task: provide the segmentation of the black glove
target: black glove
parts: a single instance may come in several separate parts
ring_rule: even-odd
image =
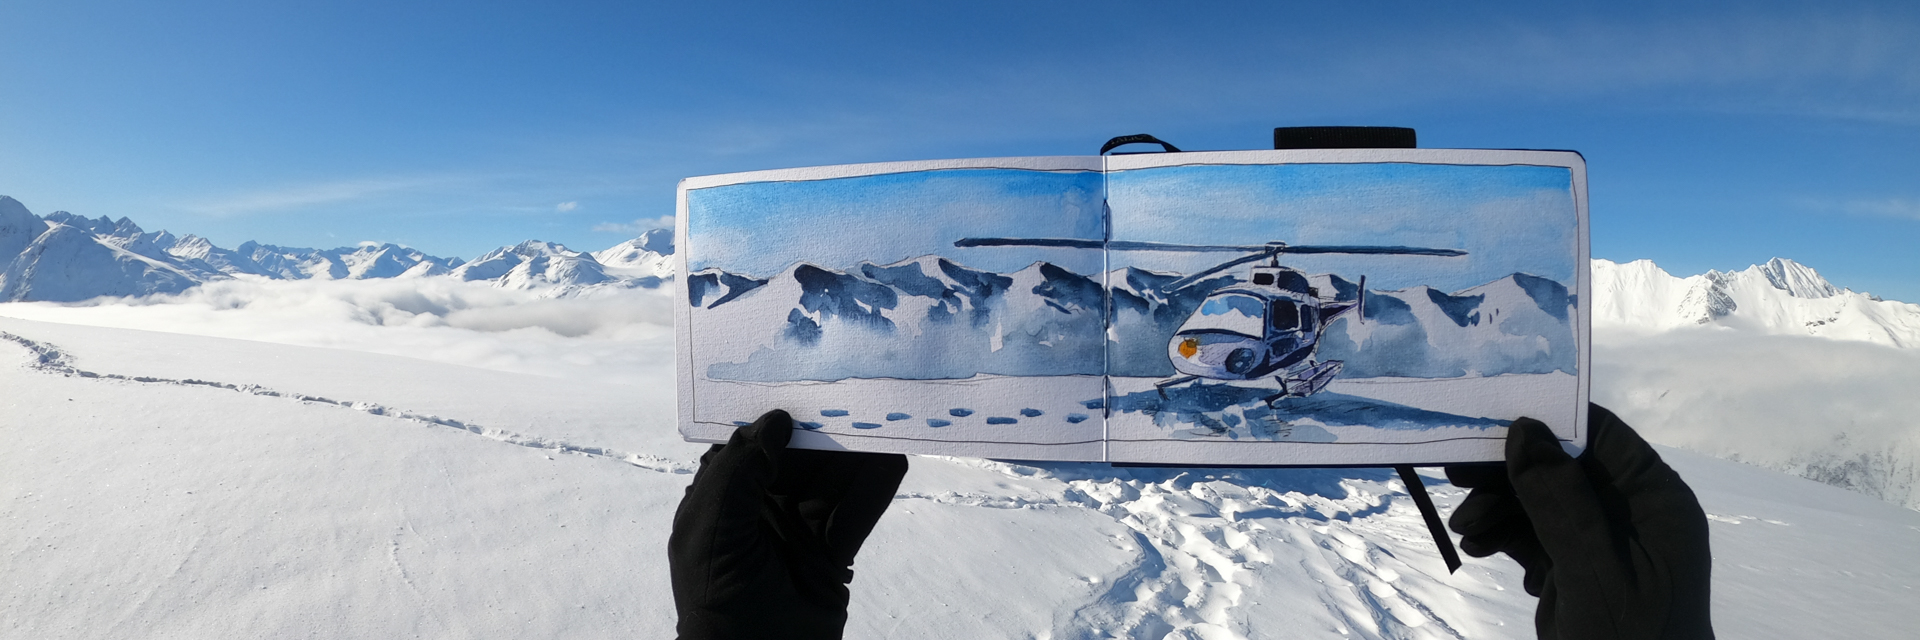
[[[1461,549],[1477,558],[1503,551],[1525,568],[1525,591],[1540,598],[1535,621],[1538,636],[1544,640],[1595,639],[1713,638],[1709,612],[1711,558],[1705,514],[1693,492],[1644,440],[1609,411],[1594,404],[1590,410],[1588,447],[1577,460],[1567,455],[1551,431],[1537,420],[1523,418],[1513,422],[1507,436],[1505,465],[1455,466],[1445,468],[1450,482],[1473,490],[1451,516],[1450,527],[1462,536]]]
[[[752,638],[840,638],[845,625],[853,558],[890,503],[908,467],[903,455],[786,449],[794,426],[788,413],[776,410],[737,430],[726,445],[715,445],[701,458],[701,466],[675,514],[668,552],[681,640],[710,640]]]

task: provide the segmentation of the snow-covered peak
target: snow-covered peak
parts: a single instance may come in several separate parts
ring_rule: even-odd
[[[101,296],[127,296],[157,293],[176,293],[198,284],[209,276],[177,262],[170,262],[139,254],[103,240],[87,229],[61,224],[53,226],[33,240],[17,255],[0,275],[0,301],[76,301]]]
[[[189,234],[180,238],[166,249],[167,253],[185,259],[205,260],[215,248],[211,241],[193,234]]]
[[[1775,258],[1767,263],[1732,272],[1713,271],[1683,278],[1672,276],[1645,259],[1621,265],[1605,260],[1593,260],[1593,319],[1597,328],[1643,332],[1655,332],[1694,326],[1714,326],[1772,335],[1807,335],[1907,347],[1920,346],[1920,305],[1884,300],[1833,286],[1812,269],[1787,259]]]
[[[532,256],[513,267],[495,284],[504,288],[528,290],[552,287],[575,287],[599,284],[613,280],[591,256],[576,252]]]
[[[641,249],[661,255],[671,255],[675,252],[674,239],[674,231],[670,229],[655,229],[646,232],[631,242]]]
[[[528,258],[546,255],[577,256],[582,255],[582,252],[574,251],[558,243],[547,242],[538,240],[527,240],[515,246],[501,249]]]
[[[534,240],[527,240],[517,245],[498,248],[452,270],[453,275],[463,280],[496,280],[505,276],[516,267],[531,259],[546,256],[561,256],[574,257],[587,255],[568,249],[560,244]]]
[[[4,268],[39,235],[47,230],[47,224],[28,210],[20,202],[10,197],[0,195],[0,270]]]
[[[114,229],[109,235],[120,237],[132,238],[140,236],[145,233],[142,229],[129,218],[124,216],[114,223]]]
[[[594,252],[590,255],[611,274],[635,278],[669,278],[673,276],[674,266],[671,256],[674,249],[671,231],[657,229],[604,250]]]
[[[342,255],[341,259],[346,265],[349,278],[357,279],[374,278],[389,278],[399,276],[419,261],[424,256],[418,252],[391,244],[379,244],[370,246],[360,246],[354,251]]]
[[[41,223],[40,219],[32,214],[24,205],[12,197],[0,195],[0,230],[18,228],[26,224],[29,219],[34,223]]]
[[[1791,296],[1801,298],[1823,298],[1839,295],[1840,291],[1812,269],[1789,259],[1774,257],[1768,263],[1751,268],[1758,270],[1774,288],[1785,291]]]

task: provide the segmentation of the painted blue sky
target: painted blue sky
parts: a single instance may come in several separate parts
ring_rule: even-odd
[[[1177,166],[1109,172],[1107,185],[1115,239],[1194,244],[1260,244],[1275,240],[1294,245],[1388,245],[1463,250],[1466,257],[1327,255],[1287,255],[1281,263],[1312,273],[1336,273],[1353,280],[1365,273],[1373,289],[1397,289],[1424,284],[1450,292],[1481,284],[1520,271],[1571,285],[1578,219],[1572,198],[1570,171],[1560,167],[1385,164],[1220,165]],[[1233,257],[1227,254],[1124,251],[1112,254],[1113,267],[1129,265],[1157,271],[1196,272]]]
[[[1618,2],[1583,8],[1537,2],[1211,3],[1200,6],[1142,2],[798,3],[195,1],[168,3],[78,1],[1,4],[0,189],[36,211],[131,217],[148,228],[199,233],[228,248],[246,240],[321,248],[378,239],[463,258],[532,237],[589,249],[607,247],[671,216],[676,182],[686,176],[797,166],[937,158],[1089,154],[1110,136],[1148,131],[1190,149],[1265,149],[1273,126],[1356,124],[1414,126],[1424,147],[1577,149],[1589,160],[1594,255],[1617,260],[1652,258],[1679,275],[1741,267],[1781,255],[1808,263],[1841,285],[1920,302],[1920,4],[1909,2]]]
[[[758,277],[773,276],[802,258],[815,265],[845,270],[861,262],[887,264],[926,255],[943,255],[969,266],[1008,274],[1041,259],[1081,273],[1097,273],[1104,262],[1098,250],[1047,248],[955,248],[954,240],[978,236],[1099,239],[1103,236],[1101,173],[1085,171],[1060,172],[1004,169],[961,169],[902,173],[798,182],[759,182],[689,190],[689,268],[695,271],[710,267]]]

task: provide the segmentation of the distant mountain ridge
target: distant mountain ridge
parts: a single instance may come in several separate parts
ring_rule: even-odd
[[[1868,342],[1902,348],[1920,348],[1920,305],[1888,300],[1833,285],[1809,267],[1777,256],[1764,264],[1729,272],[1713,271],[1683,278],[1671,275],[1647,259],[1620,264],[1605,260],[1592,261],[1594,302],[1593,315],[1595,328],[1647,332],[1697,326],[1718,326],[1771,335],[1798,335]]]
[[[432,256],[411,248],[388,243],[319,250],[245,242],[233,249],[224,249],[197,235],[177,237],[166,231],[146,232],[129,219],[88,218],[60,211],[37,217],[14,198],[0,195],[0,301],[72,302],[102,296],[129,296],[178,293],[201,283],[237,277],[257,277],[279,280],[310,279],[359,279],[451,276],[470,281],[487,281],[504,288],[539,290],[551,296],[573,296],[611,288],[654,288],[672,277],[672,231],[655,229],[598,254],[615,263],[603,266],[595,255],[571,250],[561,245],[533,240],[492,251],[472,261]]]

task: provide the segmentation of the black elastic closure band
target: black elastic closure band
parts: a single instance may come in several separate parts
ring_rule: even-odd
[[[1114,137],[1105,143],[1101,148],[1098,155],[1105,155],[1114,149],[1123,145],[1139,143],[1158,144],[1162,146],[1167,153],[1178,153],[1182,151],[1178,148],[1149,134],[1138,134]]]
[[[1413,466],[1395,466],[1408,492],[1415,502],[1445,562],[1450,574],[1456,571],[1461,565],[1461,561],[1433,503]]]
[[[1348,149],[1371,148],[1417,148],[1417,133],[1413,128],[1370,126],[1308,126],[1304,127],[1282,127],[1274,129],[1274,149]]]

